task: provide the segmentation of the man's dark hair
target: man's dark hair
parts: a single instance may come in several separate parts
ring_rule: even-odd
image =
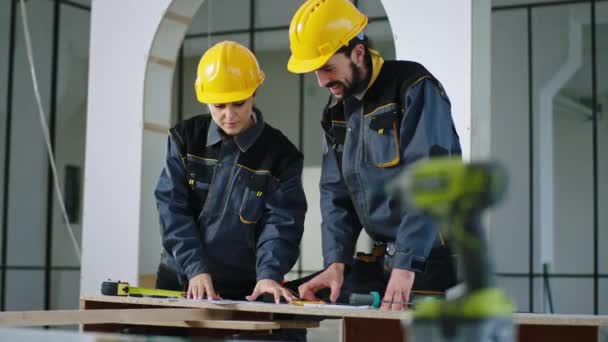
[[[369,50],[373,47],[372,41],[367,35],[363,35],[363,39],[361,39],[357,36],[350,40],[348,45],[343,46],[335,53],[344,53],[348,57],[350,57],[352,51],[358,44],[362,44],[365,50],[365,57],[364,62],[366,67],[369,72],[371,72],[372,68],[371,54]]]

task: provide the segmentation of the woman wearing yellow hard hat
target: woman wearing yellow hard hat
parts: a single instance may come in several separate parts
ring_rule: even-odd
[[[254,107],[256,92],[265,78],[252,51],[235,42],[224,41],[208,49],[199,62],[195,87],[197,99],[206,105],[210,113],[197,116],[179,123],[169,130],[166,161],[155,191],[162,227],[162,258],[158,271],[157,288],[184,290],[190,299],[226,299],[255,300],[262,294],[271,294],[274,301],[292,300],[296,297],[281,284],[284,276],[293,266],[298,257],[306,205],[301,179],[303,156],[281,132],[265,123],[262,113]]]
[[[328,89],[330,98],[322,114],[322,127],[324,131],[324,149],[320,181],[324,270],[298,288],[302,299],[315,299],[317,295],[335,302],[348,301],[349,292],[378,292],[383,294],[382,309],[403,310],[413,290],[444,291],[455,284],[454,259],[429,218],[398,206],[398,197],[378,191],[401,171],[418,159],[447,154],[460,155],[461,148],[452,118],[450,103],[439,81],[421,64],[408,61],[384,61],[378,52],[370,48],[369,41],[363,31],[369,19],[348,0],[308,0],[303,3],[293,16],[289,30],[291,56],[286,67],[293,73],[315,73],[320,86]],[[377,243],[371,255],[353,260],[357,238],[363,228]],[[328,287],[331,293],[325,298],[319,291]]]

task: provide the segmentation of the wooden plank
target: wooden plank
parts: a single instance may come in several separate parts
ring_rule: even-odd
[[[288,329],[315,328],[319,326],[319,322],[311,321],[251,321],[229,320],[207,320],[203,321],[180,321],[176,322],[158,321],[140,322],[139,325],[162,326],[192,328],[217,329],[238,330],[263,330]]]
[[[372,320],[364,318],[356,318],[346,317],[343,322],[343,341],[346,342],[371,341],[400,341],[407,342],[407,336],[400,322],[396,320]]]
[[[169,60],[164,58],[153,56],[149,56],[148,58],[148,62],[151,63],[159,65],[170,69],[174,69],[176,64],[175,61]]]
[[[582,326],[564,325],[560,326],[554,325],[520,325],[518,328],[518,342],[525,342],[547,341],[556,342],[569,342],[573,341],[580,342],[595,342],[599,341],[599,327],[595,326]]]
[[[117,303],[131,305],[148,305],[160,307],[179,307],[204,308],[218,310],[275,313],[309,315],[314,316],[341,317],[354,317],[378,319],[386,319],[399,320],[409,322],[411,321],[411,313],[409,310],[403,311],[388,311],[373,309],[326,308],[320,307],[307,307],[285,304],[262,303],[258,302],[230,304],[216,304],[204,301],[186,300],[176,300],[160,298],[127,297],[109,296],[103,296],[83,296],[81,299],[85,305],[98,305],[102,307],[108,303]]]
[[[154,123],[144,122],[143,126],[144,130],[162,134],[167,135],[170,128],[166,126]],[[140,285],[144,288],[146,286]],[[152,289],[154,286],[153,284]],[[155,277],[154,280],[155,282]]]
[[[514,314],[513,319],[516,324],[535,325],[560,325],[583,326],[608,326],[608,316],[603,315],[563,314],[543,314],[519,313],[518,314]]]
[[[43,311],[16,311],[0,312],[0,326],[33,326],[56,325],[93,324],[105,323],[138,324],[149,321],[164,321],[168,322],[185,321],[218,320],[231,318],[232,314],[229,312],[195,309],[153,308],[149,309],[110,309],[88,310],[65,310]]]
[[[182,24],[189,28],[190,24],[191,26],[192,18],[170,11],[165,12],[165,18]]]

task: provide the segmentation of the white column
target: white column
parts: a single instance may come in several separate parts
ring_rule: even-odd
[[[81,295],[99,294],[100,283],[108,278],[136,283],[138,272],[142,147],[142,130],[144,114],[144,80],[149,52],[158,27],[171,1],[167,0],[149,1],[144,6],[140,0],[95,0],[92,4],[91,18],[88,105],[83,217],[82,257],[81,268]]]
[[[386,12],[394,35],[397,59],[417,61],[427,67],[444,86],[451,101],[453,117],[462,145],[464,159],[488,157],[489,153],[490,103],[490,1],[484,0],[381,0]]]

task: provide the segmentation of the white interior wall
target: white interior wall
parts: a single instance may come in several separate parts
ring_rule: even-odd
[[[464,158],[469,160],[471,149],[471,115],[478,110],[480,116],[488,113],[488,103],[483,104],[473,103],[484,107],[473,108],[471,98],[489,87],[489,77],[472,78],[472,59],[475,54],[477,63],[486,64],[490,54],[489,46],[484,46],[486,39],[472,42],[473,30],[489,33],[489,6],[480,1],[466,0],[435,0],[431,1],[413,0],[384,0],[382,2],[389,18],[394,36],[397,58],[418,61],[427,67],[442,83],[451,101],[452,113],[461,142]],[[473,7],[487,8],[487,12],[477,12],[473,17]],[[490,142],[484,141],[479,143],[483,144]]]
[[[81,295],[97,294],[101,282],[109,278],[137,283],[139,259],[141,181],[144,105],[144,86],[148,55],[161,20],[171,2],[170,0],[159,0],[143,6],[136,0],[105,0],[92,2],[89,72],[87,135],[84,191],[81,284]]]
[[[5,75],[0,78],[0,141],[5,141],[6,129],[8,78],[9,63],[8,58],[2,58],[0,61],[0,75]],[[11,3],[3,0],[0,4],[0,56],[8,56],[9,49],[10,29]],[[0,168],[4,169],[5,154],[4,149],[0,149]],[[4,187],[4,175],[0,179],[0,186]],[[0,207],[3,207],[4,203],[4,198],[0,198]],[[0,237],[0,243],[2,243],[2,237]]]

